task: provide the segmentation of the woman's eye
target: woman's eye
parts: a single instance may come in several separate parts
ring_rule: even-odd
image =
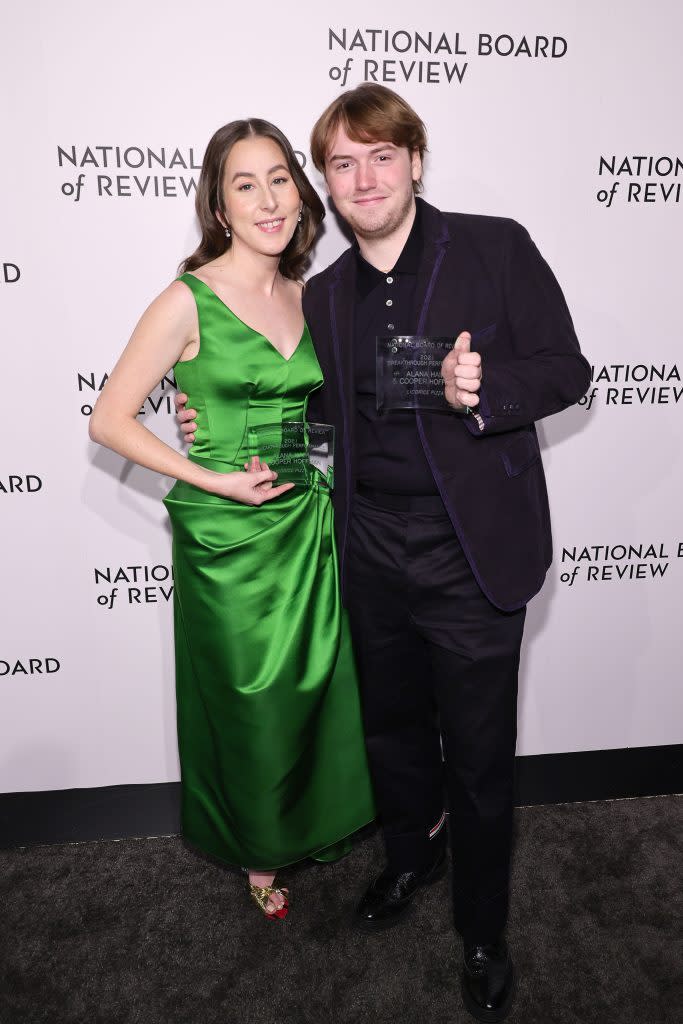
[[[287,182],[289,180],[285,177],[279,177],[274,179],[273,184],[282,184]]]
[[[238,190],[241,191],[251,190],[254,186],[252,184],[247,182],[239,186]]]

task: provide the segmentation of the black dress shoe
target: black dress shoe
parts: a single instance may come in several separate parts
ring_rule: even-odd
[[[464,953],[464,966],[462,980],[462,992],[465,1005],[470,1014],[480,1021],[495,1024],[505,1019],[510,1011],[514,999],[515,975],[513,964],[503,939],[492,945],[476,945],[467,948]]]
[[[422,887],[433,883],[442,878],[446,870],[446,851],[440,853],[428,870],[420,873],[416,872],[392,873],[385,869],[372,883],[362,898],[355,912],[355,922],[358,927],[368,930],[379,930],[390,927],[407,911],[416,892]]]

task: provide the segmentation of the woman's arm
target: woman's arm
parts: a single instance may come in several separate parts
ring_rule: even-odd
[[[256,505],[284,493],[291,485],[271,486],[276,474],[270,471],[246,474],[241,472],[217,473],[197,465],[159,439],[136,418],[147,396],[186,350],[191,354],[199,339],[197,314],[193,295],[182,282],[174,282],[155,299],[142,316],[121,356],[101,392],[90,419],[89,433],[92,440],[111,449],[127,459],[164,475],[173,477],[215,494]]]

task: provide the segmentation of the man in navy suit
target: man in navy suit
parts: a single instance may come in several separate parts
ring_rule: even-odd
[[[551,560],[551,535],[546,487],[534,422],[576,402],[589,387],[590,367],[582,356],[561,289],[525,230],[511,220],[443,213],[418,199],[427,134],[416,113],[392,91],[371,83],[339,95],[313,129],[311,151],[337,211],[354,232],[356,243],[305,287],[304,308],[326,383],[319,397],[312,396],[308,417],[335,424],[340,455],[335,461],[335,509],[345,601],[349,611],[360,672],[368,752],[387,855],[386,868],[365,893],[356,913],[360,926],[382,928],[398,920],[418,891],[442,873],[445,853],[444,788],[449,812],[455,924],[464,941],[463,991],[467,1007],[481,1021],[503,1020],[511,1006],[515,975],[503,937],[507,913],[516,730],[517,674],[526,603],[539,591]],[[458,337],[441,370],[452,413],[376,410],[375,338],[396,333]]]
[[[305,287],[304,310],[326,382],[311,398],[308,417],[336,427],[335,513],[344,598],[349,613],[359,668],[368,752],[386,852],[386,866],[365,892],[355,914],[359,927],[378,930],[397,923],[421,889],[444,874],[446,857],[445,796],[451,849],[454,921],[464,943],[463,995],[468,1009],[479,1021],[503,1021],[512,1006],[515,974],[504,936],[508,908],[518,667],[526,604],[541,588],[552,555],[548,500],[534,421],[573,405],[589,387],[590,367],[582,356],[560,286],[523,227],[511,220],[441,212],[419,199],[426,134],[420,118],[402,98],[382,85],[366,84],[338,96],[313,127],[311,150],[337,211],[355,233],[355,243]],[[408,410],[380,413],[377,408],[375,338],[396,333],[454,337],[455,345],[442,364],[445,394],[453,413]]]

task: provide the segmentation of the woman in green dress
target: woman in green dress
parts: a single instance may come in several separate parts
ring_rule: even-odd
[[[266,121],[232,121],[217,132],[208,145],[196,196],[202,238],[197,251],[182,264],[182,274],[145,311],[99,398],[90,422],[90,436],[124,457],[177,480],[165,501],[173,529],[177,717],[182,786],[182,828],[188,841],[224,862],[248,868],[251,894],[268,917],[284,917],[288,907],[287,891],[274,886],[275,869],[307,857],[333,861],[347,849],[350,835],[374,817],[349,633],[340,600],[330,494],[326,486],[276,483],[276,474],[249,452],[248,439],[260,425],[305,420],[308,395],[322,385],[322,376],[301,310],[302,274],[324,209],[284,135]],[[187,458],[163,443],[136,418],[142,402],[170,367],[202,420]]]

